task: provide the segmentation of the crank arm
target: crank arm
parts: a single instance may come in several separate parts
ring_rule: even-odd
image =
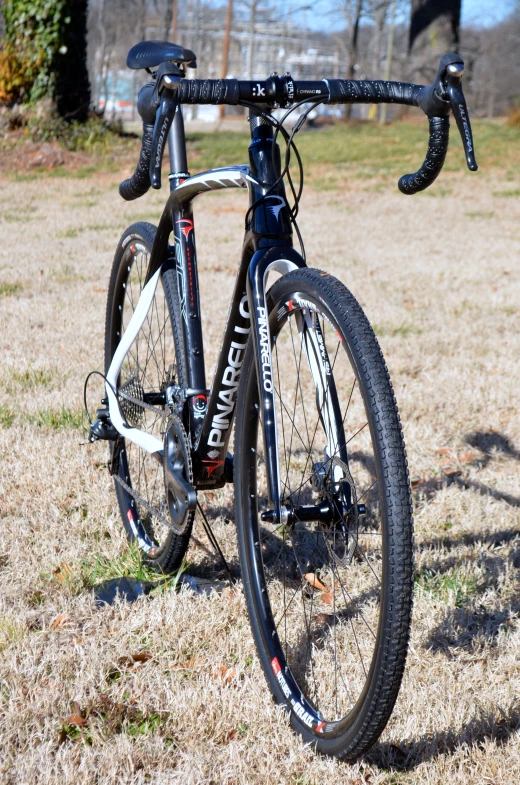
[[[166,439],[166,459],[164,463],[164,479],[170,516],[174,525],[180,526],[185,519],[186,513],[195,510],[197,502],[197,494],[194,488],[185,478],[183,474],[184,468],[184,463],[181,443],[175,439],[175,434],[168,432]]]

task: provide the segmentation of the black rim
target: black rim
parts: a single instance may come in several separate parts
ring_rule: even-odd
[[[163,286],[160,280],[149,313],[126,357],[120,372],[119,390],[152,406],[155,411],[141,406],[120,396],[120,405],[129,423],[159,438],[163,438],[165,421],[162,415],[165,408],[164,390],[168,384],[176,383],[176,367],[175,348],[169,306]],[[150,251],[142,239],[134,236],[124,249],[114,296],[114,323],[118,326],[113,335],[113,347],[114,351],[132,316],[145,283]],[[119,466],[119,475],[132,489],[165,518],[169,518],[164,488],[163,468],[161,463],[136,445],[127,440],[122,448]],[[171,529],[148,509],[123,489],[118,488],[126,502],[128,527],[142,548],[150,558],[158,558],[164,549]]]
[[[267,507],[267,481],[258,419],[251,430],[250,443],[257,457],[250,460],[250,494],[256,493],[257,504],[251,503],[252,527],[249,543],[257,571],[256,602],[259,609],[267,597],[263,628],[273,672],[290,705],[306,726],[319,735],[336,737],[354,721],[370,687],[380,629],[383,595],[384,531],[376,457],[369,420],[359,382],[339,326],[321,303],[305,295],[312,307],[307,309],[297,306],[298,294],[282,299],[273,310],[278,319],[271,319],[274,387],[276,391],[278,437],[283,505],[295,511],[289,524],[274,525],[260,520]],[[324,410],[332,406],[329,394],[318,401],[305,345],[305,331],[323,336],[334,379],[325,389],[331,392],[335,382],[341,419],[334,451],[325,452],[328,425]],[[303,508],[328,502],[333,513],[327,522],[303,522]]]

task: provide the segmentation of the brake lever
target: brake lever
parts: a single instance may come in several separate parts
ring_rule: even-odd
[[[462,62],[449,64],[446,69],[446,83],[445,88],[461,137],[469,170],[474,171],[478,169],[474,153],[474,147],[472,134],[467,107],[461,84],[462,77],[464,73],[464,64]]]
[[[152,145],[149,174],[151,186],[155,189],[161,188],[161,168],[165,144],[177,109],[178,101],[177,92],[182,73],[174,64],[164,63],[159,67],[156,78],[156,83],[154,91],[155,103],[158,107],[156,113],[152,141]]]

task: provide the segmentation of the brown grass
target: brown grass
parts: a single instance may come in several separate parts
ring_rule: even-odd
[[[132,570],[102,446],[87,446],[77,420],[86,372],[102,366],[104,309],[111,256],[122,228],[138,217],[156,221],[164,194],[153,194],[137,203],[123,204],[117,195],[115,174],[4,183],[0,192],[2,235],[0,250],[0,455],[0,783],[248,783],[335,783],[516,784],[520,776],[520,625],[520,425],[519,418],[520,206],[518,178],[504,189],[501,173],[445,174],[429,193],[409,199],[379,180],[350,181],[334,172],[335,191],[306,191],[301,220],[310,263],[335,273],[353,290],[376,326],[392,376],[403,421],[415,494],[417,591],[408,668],[397,706],[385,733],[369,757],[351,765],[316,757],[288,728],[286,718],[271,702],[255,653],[241,593],[160,592],[136,602],[97,610],[89,586],[102,575]],[[219,345],[240,248],[244,195],[231,193],[207,196],[197,204],[197,224],[209,379]],[[231,493],[225,489],[203,500],[230,560],[236,560]],[[193,572],[208,556],[196,545],[188,554]],[[194,535],[208,545],[199,521]]]

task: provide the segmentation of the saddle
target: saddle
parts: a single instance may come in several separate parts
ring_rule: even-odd
[[[142,41],[131,48],[127,56],[126,63],[129,68],[136,69],[148,69],[156,67],[165,62],[186,63],[188,67],[197,68],[196,56],[191,50],[185,49],[179,45],[163,41]]]

